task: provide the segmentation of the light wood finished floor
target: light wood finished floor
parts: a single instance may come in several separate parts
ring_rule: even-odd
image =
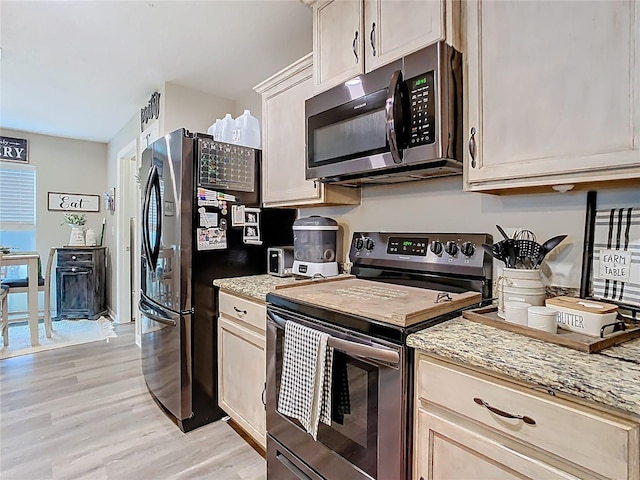
[[[115,326],[118,337],[106,342],[96,342],[7,359],[0,361],[0,479],[5,480],[87,479],[145,480],[205,478],[219,480],[266,479],[265,460],[253,449],[223,420],[184,434],[163,414],[148,394],[140,369],[140,352],[133,339],[133,324]]]

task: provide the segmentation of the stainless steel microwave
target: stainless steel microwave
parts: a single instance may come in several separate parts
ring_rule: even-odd
[[[306,178],[324,182],[348,185],[393,183],[462,173],[462,71],[461,54],[444,42],[439,42],[312,97],[305,102],[307,156],[306,161]]]

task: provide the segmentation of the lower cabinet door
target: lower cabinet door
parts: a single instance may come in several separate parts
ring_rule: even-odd
[[[94,297],[93,293],[94,277],[92,268],[76,267],[70,268],[58,268],[56,272],[57,290],[57,312],[59,318],[87,318],[94,310]]]
[[[415,434],[415,463],[414,480],[475,479],[491,480],[524,479],[543,479],[548,480],[577,478],[537,459],[532,458],[497,441],[419,408],[417,416],[417,426]]]
[[[232,319],[220,316],[218,320],[218,367],[219,397],[220,405],[230,416],[237,423],[266,451],[266,422],[265,399],[266,374],[265,333],[259,333]]]

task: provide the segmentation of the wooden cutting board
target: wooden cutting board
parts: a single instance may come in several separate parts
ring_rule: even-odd
[[[347,313],[361,316],[404,327],[445,314],[457,309],[480,303],[482,294],[475,292],[468,292],[460,294],[449,293],[450,300],[436,302],[439,291],[352,278],[317,280],[303,284],[292,283],[277,286],[275,292],[278,296]]]

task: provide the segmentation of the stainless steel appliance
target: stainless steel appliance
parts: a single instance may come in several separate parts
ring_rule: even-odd
[[[460,315],[460,309],[455,309],[445,314],[423,318],[408,327],[349,313],[348,307],[321,306],[319,301],[293,299],[283,291],[267,294],[267,384],[266,388],[267,426],[267,476],[278,480],[301,479],[400,479],[411,478],[413,350],[405,346],[406,337],[411,333]],[[436,299],[444,301],[454,293],[479,292],[481,301],[491,298],[492,260],[479,245],[493,241],[489,234],[450,234],[356,232],[353,236],[349,256],[353,266],[351,272],[368,283],[388,288],[397,285],[417,287],[437,291]],[[277,408],[282,366],[285,321],[294,321],[327,333],[334,348],[332,408],[332,426],[320,423],[317,442],[294,420],[279,413]],[[347,407],[338,398],[346,392],[348,397]],[[334,281],[337,290],[341,281]]]
[[[184,432],[220,418],[225,414],[218,406],[217,391],[217,308],[213,280],[217,278],[266,273],[266,248],[274,244],[292,244],[292,227],[295,211],[244,208],[246,220],[238,221],[243,207],[260,207],[259,176],[261,151],[215,141],[208,135],[191,133],[181,128],[156,141],[142,153],[142,170],[146,176],[143,190],[141,280],[141,300],[139,306],[141,321],[141,365],[147,387],[152,395]],[[249,227],[253,229],[261,235],[247,235]]]
[[[440,42],[349,81],[311,98],[305,102],[307,149],[306,178],[347,185],[393,183],[462,173],[462,79],[461,54],[445,43]]]
[[[268,273],[275,276],[281,277],[292,276],[292,270],[294,254],[294,246],[281,246],[279,247],[272,247],[268,248],[267,253],[268,257],[267,262]]]

